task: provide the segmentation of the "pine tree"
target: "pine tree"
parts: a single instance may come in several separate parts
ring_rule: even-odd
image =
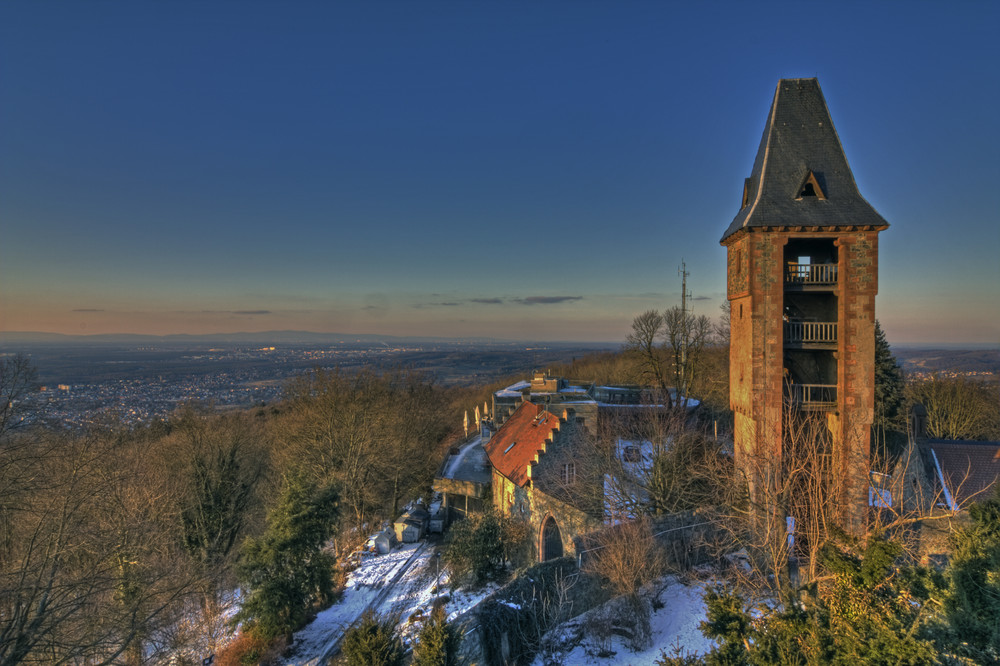
[[[716,647],[701,658],[663,655],[657,663],[661,666],[688,666],[699,662],[710,666],[784,664],[842,664],[929,665],[941,662],[921,620],[925,608],[935,609],[921,573],[896,563],[903,550],[899,544],[874,537],[869,540],[862,557],[841,545],[829,541],[821,550],[821,558],[828,575],[800,595],[791,596],[778,605],[762,604],[752,609],[738,593],[725,590],[712,590],[706,595],[707,619],[702,625],[702,634],[716,641]]]
[[[414,650],[413,666],[458,666],[458,652],[460,638],[454,626],[447,622],[447,616],[443,606],[435,606],[429,619],[421,630],[418,644]]]
[[[874,390],[875,420],[874,427],[886,430],[892,429],[899,414],[899,410],[903,402],[904,381],[901,369],[893,354],[879,322],[875,321],[875,340],[874,361],[875,369]]]
[[[974,504],[968,509],[972,524],[954,534],[952,544],[954,549],[949,574],[951,586],[944,605],[949,625],[956,639],[947,641],[959,651],[964,652],[979,664],[1000,664],[1000,550],[1000,484],[996,484],[993,496],[985,501]]]
[[[346,632],[341,646],[341,650],[349,666],[402,666],[405,654],[396,629],[396,618],[377,616],[370,608],[362,616],[358,624]]]
[[[326,601],[332,592],[332,570],[335,559],[322,549],[333,532],[339,513],[339,495],[334,487],[318,488],[299,474],[287,478],[278,506],[269,514],[265,533],[259,539],[248,539],[243,548],[238,574],[246,594],[242,608],[235,618],[236,623],[242,621],[253,635],[267,639],[290,634],[305,622],[314,604]]]

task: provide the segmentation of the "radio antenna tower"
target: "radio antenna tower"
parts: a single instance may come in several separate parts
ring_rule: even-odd
[[[689,296],[686,281],[689,273],[686,269],[686,264],[682,257],[682,264],[677,273],[682,277],[682,295],[680,331],[680,366],[679,370],[680,384],[677,388],[679,394],[677,398],[678,404],[686,405],[687,401],[688,383],[687,361],[689,337],[689,318],[686,303]]]

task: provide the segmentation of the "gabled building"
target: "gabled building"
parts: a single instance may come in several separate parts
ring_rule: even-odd
[[[578,536],[600,527],[606,518],[604,477],[588,457],[594,454],[594,447],[604,443],[610,452],[622,448],[622,456],[642,457],[618,439],[633,421],[641,422],[665,413],[665,408],[649,388],[638,386],[608,386],[572,381],[537,371],[530,380],[516,383],[494,393],[492,413],[484,416],[479,433],[462,446],[454,449],[444,461],[434,482],[434,490],[442,494],[449,521],[471,512],[480,511],[490,504],[508,515],[527,521],[533,535],[534,553],[540,561],[574,553]],[[689,410],[698,404],[690,400]]]
[[[734,413],[734,445],[737,464],[747,470],[751,492],[756,498],[775,477],[750,470],[755,459],[779,462],[788,446],[789,419],[811,415],[824,420],[829,440],[822,444],[841,525],[855,532],[863,527],[867,509],[870,426],[873,419],[875,298],[878,288],[878,234],[889,225],[860,194],[816,79],[784,79],[778,82],[751,175],[745,180],[739,210],[720,240],[727,250],[727,290],[731,308],[730,403]]]
[[[526,521],[532,535],[536,558],[541,561],[576,553],[574,536],[599,528],[603,522],[601,495],[602,479],[586,473],[579,451],[581,441],[588,436],[584,422],[570,406],[555,413],[541,405],[525,401],[520,404],[484,447],[492,468],[492,504],[504,514]]]

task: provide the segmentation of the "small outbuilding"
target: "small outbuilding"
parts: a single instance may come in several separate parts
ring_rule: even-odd
[[[376,552],[379,554],[388,554],[398,542],[396,535],[392,530],[387,527],[386,528],[374,534],[370,537],[366,547],[370,552]]]
[[[394,530],[396,537],[400,542],[407,543],[413,543],[422,539],[425,535],[429,527],[430,515],[426,509],[421,505],[417,505],[410,508],[394,522]]]
[[[429,530],[431,534],[442,534],[447,521],[447,514],[446,510],[442,508],[438,508],[436,512],[430,517]]]

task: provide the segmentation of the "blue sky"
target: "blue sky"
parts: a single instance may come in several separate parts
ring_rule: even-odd
[[[335,332],[622,341],[635,314],[680,303],[680,261],[686,262],[698,311],[715,317],[725,294],[725,251],[717,242],[736,213],[778,78],[818,76],[861,192],[892,225],[881,234],[879,316],[891,342],[1000,343],[1000,215],[997,210],[1000,87],[997,3],[535,2],[42,2],[0,4],[0,330],[166,333],[300,329]]]

